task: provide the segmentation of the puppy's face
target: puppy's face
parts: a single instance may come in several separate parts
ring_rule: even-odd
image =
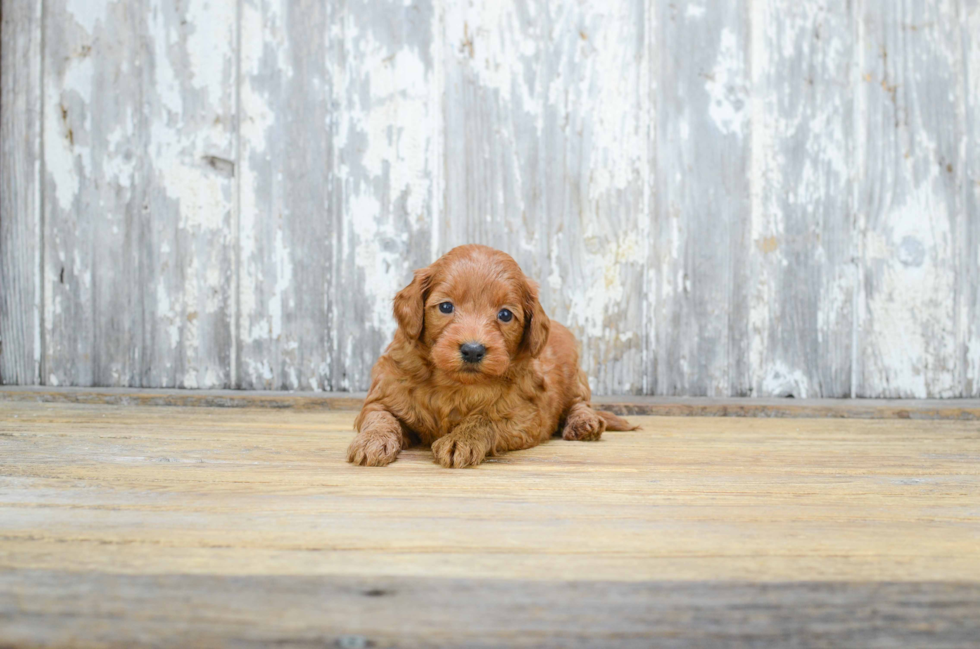
[[[453,250],[428,268],[417,271],[413,282],[399,293],[395,301],[395,314],[401,328],[408,337],[421,341],[431,363],[446,375],[463,384],[472,384],[503,376],[514,361],[524,355],[537,356],[547,340],[549,322],[538,301],[536,287],[526,278],[512,258],[501,252],[480,246],[465,246]]]

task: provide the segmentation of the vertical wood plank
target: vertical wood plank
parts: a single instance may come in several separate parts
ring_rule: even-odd
[[[340,219],[339,185],[335,172],[334,137],[339,108],[335,100],[335,74],[343,43],[335,3],[281,0],[244,0],[242,6],[241,175],[241,305],[239,335],[241,342],[239,386],[246,389],[320,390],[334,388],[331,363],[335,335],[331,304],[334,299],[334,244]]]
[[[964,236],[966,224],[962,186],[964,178],[964,118],[962,45],[955,1],[904,0],[900,2],[869,0],[859,4],[863,35],[859,45],[861,75],[858,114],[864,116],[857,133],[856,169],[863,174],[858,191],[857,214],[863,264],[860,287],[855,395],[865,397],[949,397],[961,395],[964,383],[956,332],[957,274],[957,238]]]
[[[751,239],[748,254],[750,286],[747,331],[751,352],[740,367],[750,375],[743,380],[752,395],[805,398],[851,396],[851,378],[855,268],[852,259],[852,193],[853,114],[852,85],[855,32],[850,7],[847,1],[805,1],[755,3],[751,16],[752,117],[750,179],[752,186]]]
[[[964,186],[966,225],[963,235],[958,238],[960,249],[957,272],[959,285],[959,323],[961,355],[958,360],[963,364],[964,374],[963,397],[980,397],[980,0],[965,0],[961,4],[959,20],[964,53],[966,135],[965,142],[965,159],[961,182]]]
[[[417,268],[454,245],[474,240],[507,250],[540,282],[549,313],[572,327],[583,343],[583,362],[597,393],[819,396],[974,396],[980,394],[980,158],[980,11],[977,0],[738,2],[720,8],[649,0],[506,3],[241,0],[241,22],[236,3],[96,0],[48,0],[42,26],[40,2],[3,4],[0,256],[0,382],[290,389],[364,389],[374,360],[392,335],[391,298]],[[240,53],[244,73],[239,97],[235,62]],[[240,102],[242,151],[236,148]]]
[[[466,242],[484,243],[510,252],[529,275],[541,283],[542,301],[550,316],[570,326],[582,344],[582,361],[595,391],[605,393],[639,393],[645,388],[644,346],[645,282],[649,228],[650,145],[651,131],[649,17],[645,1],[619,0],[612,2],[454,3],[446,17],[446,216],[441,236],[443,251]]]
[[[42,96],[41,61],[42,1],[3,0],[0,10],[2,17],[0,53],[0,383],[25,385],[40,383],[41,335],[41,288],[38,274],[42,252],[40,187]]]
[[[45,383],[52,385],[138,385],[143,311],[139,296],[138,248],[143,200],[141,168],[147,155],[142,138],[142,6],[128,12],[122,3],[103,1],[72,4],[64,0],[45,1],[44,99],[46,108],[44,115],[44,282]]]
[[[232,310],[236,237],[234,212],[236,199],[237,117],[236,69],[238,20],[236,3],[193,0],[176,3],[171,0],[147,0],[147,63],[144,67],[143,105],[149,161],[144,170],[144,227],[139,261],[144,285],[141,296],[144,315],[142,384],[191,388],[231,387]]]
[[[336,27],[344,47],[333,78],[340,79],[335,96],[336,191],[340,192],[342,219],[335,238],[333,295],[331,389],[362,390],[369,386],[372,364],[390,341],[396,327],[391,313],[393,295],[411,280],[411,271],[430,263],[434,222],[440,213],[441,138],[442,81],[438,56],[442,16],[433,0],[345,0]]]
[[[554,317],[558,316],[549,296],[548,222],[547,197],[541,190],[546,172],[543,136],[543,106],[549,81],[540,63],[547,27],[546,2],[512,2],[484,3],[448,2],[445,20],[446,113],[445,118],[446,214],[442,225],[440,254],[465,243],[479,243],[509,252],[528,275],[540,280],[545,309]]]
[[[658,64],[656,182],[656,225],[651,262],[655,267],[656,371],[655,394],[720,396],[747,393],[745,360],[748,356],[747,315],[747,261],[750,197],[748,177],[750,121],[748,13],[745,1],[710,7],[697,3],[683,5],[665,0],[658,2]]]
[[[97,1],[80,3],[51,0],[45,27],[45,155],[45,294],[46,378],[51,384],[183,387],[228,387],[231,342],[229,312],[233,252],[232,209],[234,204],[236,11],[234,5],[196,0],[178,5],[161,0],[132,3]]]

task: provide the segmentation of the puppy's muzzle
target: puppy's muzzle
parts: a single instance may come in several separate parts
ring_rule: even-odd
[[[486,354],[486,347],[482,344],[475,342],[469,342],[461,345],[460,348],[460,353],[464,362],[470,364],[476,364],[482,361]]]

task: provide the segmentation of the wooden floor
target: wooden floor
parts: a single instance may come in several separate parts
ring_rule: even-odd
[[[553,442],[496,459],[472,470],[450,471],[435,465],[427,449],[411,449],[387,469],[352,467],[343,461],[354,413],[238,408],[137,407],[0,401],[0,647],[15,646],[546,646],[733,646],[971,647],[980,645],[980,421],[949,421],[636,417],[642,431],[606,434],[600,443]]]

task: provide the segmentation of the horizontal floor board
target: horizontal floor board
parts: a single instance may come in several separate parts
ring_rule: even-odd
[[[980,585],[965,583],[882,583],[820,582],[760,584],[739,582],[584,582],[548,583],[506,580],[314,576],[248,576],[216,577],[193,575],[138,576],[101,573],[74,573],[69,580],[60,571],[14,570],[0,573],[0,645],[76,645],[81,638],[90,646],[385,647],[652,647],[731,646],[774,647],[973,647],[980,634]]]
[[[0,646],[65,646],[83,639],[94,646],[455,646],[611,646],[692,646],[747,643],[758,646],[966,647],[978,635],[980,596],[980,424],[972,421],[670,417],[634,417],[640,431],[609,433],[596,443],[553,441],[464,470],[443,470],[424,447],[408,449],[388,468],[353,467],[343,460],[355,413],[302,409],[115,406],[0,400]]]

